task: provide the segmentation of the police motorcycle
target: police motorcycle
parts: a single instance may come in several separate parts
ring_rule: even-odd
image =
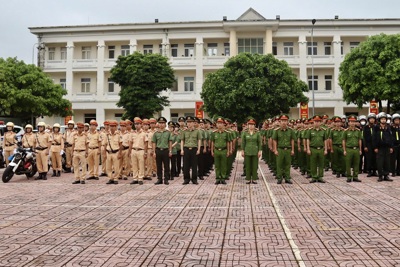
[[[10,181],[14,175],[14,174],[19,175],[25,174],[28,179],[32,177],[36,174],[37,170],[36,160],[35,156],[35,152],[30,148],[23,148],[21,142],[18,142],[18,146],[15,151],[14,155],[11,156],[10,162],[4,172],[2,176],[2,180],[5,184]]]

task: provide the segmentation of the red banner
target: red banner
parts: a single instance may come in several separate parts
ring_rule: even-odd
[[[68,116],[64,118],[64,125],[67,125],[68,121],[71,120],[72,120],[72,116]]]
[[[309,116],[309,114],[308,103],[305,103],[301,102],[300,105],[300,117],[301,119],[306,118],[306,120]]]
[[[204,113],[202,109],[204,103],[202,102],[195,102],[195,116],[198,118],[203,119],[204,115]]]
[[[370,101],[370,113],[373,113],[378,114],[378,105],[376,101],[375,100],[371,100],[373,101]]]

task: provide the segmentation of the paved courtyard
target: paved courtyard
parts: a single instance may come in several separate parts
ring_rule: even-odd
[[[242,176],[242,159],[237,159],[231,180],[225,185],[214,185],[215,177],[213,173],[198,185],[182,186],[182,177],[173,181],[169,186],[164,185],[154,186],[154,180],[143,185],[128,185],[129,181],[121,181],[119,185],[106,185],[107,178],[96,181],[89,181],[84,185],[72,185],[73,178],[71,174],[65,174],[60,178],[50,178],[46,181],[27,180],[24,176],[16,176],[7,184],[0,183],[0,266],[224,266],[400,266],[400,177],[396,177],[394,182],[378,183],[376,177],[368,178],[361,176],[362,183],[346,183],[345,178],[336,178],[326,171],[327,184],[311,184],[295,170],[292,170],[294,185],[277,185],[267,166],[261,162],[259,174],[261,179],[257,185],[247,185]]]

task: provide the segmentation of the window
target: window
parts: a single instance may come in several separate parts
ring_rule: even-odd
[[[341,44],[341,55],[345,54],[344,53],[344,47],[342,42]]]
[[[47,59],[51,60],[55,60],[55,47],[49,47],[48,54],[49,58]]]
[[[163,51],[163,46],[161,43],[159,46],[159,52],[162,56],[164,54]]]
[[[177,57],[178,55],[178,44],[171,44],[171,56],[173,57]]]
[[[60,79],[60,84],[63,89],[66,89],[66,79]]]
[[[331,43],[329,42],[324,42],[324,51],[325,55],[331,55]]]
[[[90,91],[90,85],[91,79],[89,78],[81,78],[81,92],[84,93],[89,93]]]
[[[143,54],[152,54],[153,52],[153,45],[144,45],[143,48]]]
[[[67,48],[65,47],[61,47],[61,60],[67,60]]]
[[[350,51],[359,46],[360,42],[350,42]]]
[[[128,56],[130,53],[130,46],[128,45],[122,45],[121,48],[121,55],[124,56]]]
[[[207,55],[210,56],[217,56],[217,50],[218,44],[216,43],[210,43],[208,44]]]
[[[115,57],[115,46],[108,46],[108,58],[110,59],[114,59]]]
[[[84,114],[84,123],[90,123],[91,120],[96,120],[96,114]]]
[[[108,79],[108,93],[114,93],[114,88],[115,84],[109,77]]]
[[[332,90],[332,75],[325,75],[325,89],[328,90]]]
[[[91,57],[91,47],[89,46],[85,46],[83,47],[82,48],[82,59],[90,59]]]
[[[284,55],[293,55],[293,42],[285,42],[283,43],[284,49]]]
[[[177,113],[171,113],[171,121],[176,122],[178,121],[179,114]]]
[[[317,55],[317,42],[307,42],[307,54],[310,55]]]
[[[314,90],[318,90],[318,76],[314,75],[314,86]],[[313,76],[308,76],[308,80],[309,90],[312,90],[312,78]]]
[[[264,46],[263,42],[263,38],[247,38],[245,39],[238,39],[238,52],[240,53],[247,52],[253,54],[263,54],[263,46]]]
[[[121,113],[116,113],[115,116],[115,120],[119,121],[117,122],[121,121],[123,114]]]
[[[190,55],[190,57],[194,56],[194,44],[185,44],[184,47],[185,47],[185,51],[183,52],[185,52],[184,56],[187,57],[189,57]]]
[[[176,76],[173,83],[173,84],[171,88],[171,91],[178,91],[178,80]]]
[[[277,55],[277,42],[273,42],[272,45],[272,51],[273,55]]]
[[[230,44],[228,43],[224,43],[224,55],[226,56],[230,56]]]
[[[184,91],[187,92],[193,92],[194,90],[194,77],[184,77]]]

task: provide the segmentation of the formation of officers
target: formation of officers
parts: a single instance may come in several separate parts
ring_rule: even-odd
[[[118,180],[132,180],[131,184],[142,184],[153,177],[157,177],[155,184],[168,184],[183,171],[183,184],[197,184],[215,168],[216,184],[226,184],[229,179],[239,147],[244,158],[244,175],[248,184],[256,184],[258,179],[257,171],[260,157],[266,162],[276,178],[278,184],[292,184],[291,167],[298,170],[313,182],[325,183],[324,172],[330,169],[337,178],[346,177],[347,182],[361,182],[359,174],[363,172],[368,173],[367,177],[377,176],[379,181],[393,181],[389,176],[400,175],[400,114],[391,116],[383,112],[376,115],[372,113],[367,116],[330,117],[317,115],[312,118],[294,120],[285,115],[266,120],[257,129],[255,120],[250,118],[243,125],[240,134],[236,124],[225,118],[216,117],[213,124],[209,119],[200,119],[191,116],[179,118],[177,123],[167,121],[164,117],[147,119],[134,118],[133,122],[129,120],[117,121],[105,121],[98,131],[98,124],[94,119],[88,124],[70,121],[63,135],[60,131],[60,125],[56,123],[49,129],[44,122],[39,122],[37,126],[38,132],[34,134],[32,125],[26,125],[24,134],[21,141],[24,148],[33,148],[36,152],[38,175],[37,179],[47,179],[48,167],[48,160],[50,156],[53,173],[52,177],[59,177],[63,168],[65,172],[73,172],[75,179],[74,184],[85,184],[86,180],[99,180],[99,176],[108,176],[108,184],[118,184]],[[13,123],[9,122],[4,137],[3,143],[6,165],[16,146],[16,141]],[[65,166],[62,166],[61,156],[64,152],[66,156]]]

